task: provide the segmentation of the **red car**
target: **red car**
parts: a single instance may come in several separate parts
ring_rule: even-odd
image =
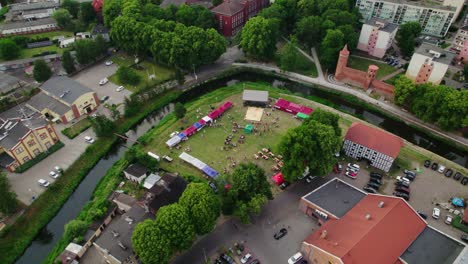
[[[348,171],[344,174],[347,176],[353,179],[356,179],[357,177],[357,173],[356,173],[352,171]]]
[[[336,174],[340,173],[343,169],[342,165],[339,163],[338,163],[334,165],[333,170]]]

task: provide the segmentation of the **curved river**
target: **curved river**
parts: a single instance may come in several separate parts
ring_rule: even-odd
[[[348,102],[338,95],[332,94],[322,90],[289,81],[281,80],[276,77],[257,73],[243,72],[199,85],[181,95],[180,101],[185,102],[195,99],[199,96],[220,87],[231,85],[240,81],[264,82],[276,87],[284,88],[303,96],[317,96],[328,100],[341,110],[358,116],[367,121],[399,136],[415,144],[466,167],[468,160],[468,152],[458,149],[413,128],[400,121],[389,118],[377,112],[367,110],[358,103],[354,102]],[[133,144],[129,141],[118,144],[104,157],[98,163],[88,174],[58,213],[40,233],[16,263],[23,264],[40,263],[54,247],[63,234],[65,224],[74,219],[79,213],[81,209],[89,200],[97,184],[111,166],[122,157],[126,149]],[[161,119],[173,110],[171,104],[149,116],[132,130],[126,133],[130,139],[136,139],[145,133],[152,127],[158,124]]]

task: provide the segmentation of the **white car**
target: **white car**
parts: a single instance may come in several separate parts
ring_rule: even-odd
[[[410,180],[408,178],[400,176],[397,176],[396,180],[400,182],[401,181],[403,181],[409,184],[410,184]]]
[[[447,215],[445,221],[446,224],[451,225],[453,220],[453,217],[451,215]]]
[[[49,174],[49,176],[53,178],[53,179],[57,179],[60,175],[61,174],[55,171],[51,171]]]
[[[95,140],[93,140],[95,139],[89,136],[85,136],[84,138],[86,142],[90,144],[94,143]]]
[[[293,256],[288,259],[288,264],[294,264],[298,262],[303,258],[301,253],[299,252],[297,252],[297,253],[293,255]]]
[[[243,264],[247,263],[252,257],[253,256],[249,253],[247,253],[243,258],[242,256],[241,263]]]
[[[41,179],[38,180],[39,185],[44,187],[47,188],[50,184],[47,180]]]
[[[446,168],[444,165],[439,165],[438,172],[440,173],[444,173],[444,172]]]
[[[107,66],[109,66],[113,64],[113,61],[106,61],[105,64]]]
[[[55,166],[54,169],[57,173],[61,173],[63,171],[61,167],[59,166]]]
[[[351,169],[354,169],[359,170],[360,168],[360,166],[356,164],[348,163],[347,167]]]
[[[439,219],[440,215],[440,209],[438,208],[434,208],[433,210],[432,217],[435,219]]]
[[[116,88],[116,92],[120,92],[124,90],[124,87],[122,86],[120,86]]]
[[[110,81],[106,78],[104,78],[99,81],[99,85],[101,85],[101,86],[106,84]]]

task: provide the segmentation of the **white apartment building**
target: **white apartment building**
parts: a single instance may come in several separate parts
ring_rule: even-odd
[[[455,0],[433,1],[426,0],[422,1],[390,0],[357,0],[356,5],[364,20],[368,20],[374,17],[380,18],[399,25],[411,21],[418,21],[421,25],[423,34],[431,35],[439,37],[445,36],[451,24],[457,17],[463,7],[465,0]]]
[[[361,31],[357,48],[368,53],[370,55],[375,57],[382,58],[385,54],[388,48],[390,48],[392,44],[398,29],[398,25],[391,23],[379,18],[372,18],[363,24]]]

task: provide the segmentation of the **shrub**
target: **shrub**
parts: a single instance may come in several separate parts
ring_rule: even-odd
[[[51,147],[45,152],[43,152],[38,155],[33,159],[32,159],[18,167],[15,171],[17,173],[21,173],[27,170],[35,165],[44,159],[51,154],[55,152],[64,146],[64,143],[60,142],[62,141],[59,141]]]
[[[117,71],[117,76],[120,82],[121,82],[124,84],[136,85],[140,82],[141,78],[140,77],[134,70],[130,68],[125,66],[121,66]]]

